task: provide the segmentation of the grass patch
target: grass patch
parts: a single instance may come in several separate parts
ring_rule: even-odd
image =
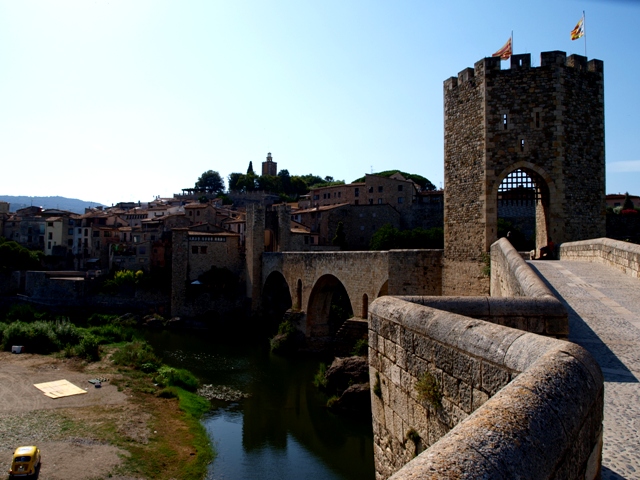
[[[441,408],[443,395],[440,384],[433,374],[427,371],[421,375],[421,376],[415,386],[416,391],[418,394],[418,398],[423,401],[427,401],[430,405],[436,409]]]
[[[326,363],[320,363],[318,370],[315,375],[313,381],[314,386],[318,388],[326,388],[327,384],[326,372],[327,368]]]

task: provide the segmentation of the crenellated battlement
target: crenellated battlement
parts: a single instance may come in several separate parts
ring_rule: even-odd
[[[489,72],[494,72],[536,68],[551,67],[555,66],[573,68],[580,71],[598,73],[603,74],[603,61],[595,59],[589,60],[585,57],[580,55],[574,54],[567,57],[566,52],[558,51],[550,51],[548,52],[542,52],[540,56],[540,67],[532,67],[531,62],[531,54],[515,54],[511,56],[509,69],[502,69],[501,60],[499,57],[487,57],[480,60],[474,64],[474,68],[467,68],[459,72],[457,77],[451,77],[444,82],[444,90],[451,90],[474,79]]]

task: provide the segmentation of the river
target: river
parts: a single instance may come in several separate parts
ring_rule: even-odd
[[[218,455],[210,466],[207,480],[286,480],[307,477],[316,480],[374,480],[373,443],[371,422],[331,414],[325,407],[327,397],[311,384],[319,365],[319,359],[290,359],[271,354],[267,341],[230,344],[227,339],[217,338],[214,333],[198,332],[177,333],[168,331],[148,331],[148,339],[165,363],[171,366],[190,369],[204,383],[228,386],[248,394],[248,398],[236,403],[214,402],[211,412],[203,418],[203,422]]]

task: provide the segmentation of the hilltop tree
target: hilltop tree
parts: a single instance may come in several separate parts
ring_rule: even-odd
[[[205,191],[209,193],[221,193],[224,189],[224,182],[218,172],[212,170],[208,170],[201,175],[198,180],[195,184],[195,188],[200,191]]]
[[[622,208],[622,210],[630,210],[634,209],[634,204],[630,197],[628,192],[626,192],[625,197]]]
[[[255,175],[252,163],[252,161],[250,161],[247,171],[247,175]]]

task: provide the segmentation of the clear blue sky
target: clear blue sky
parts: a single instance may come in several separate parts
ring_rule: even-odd
[[[439,187],[443,179],[443,81],[499,49],[514,31],[514,53],[531,53],[534,65],[539,65],[540,51],[558,50],[584,55],[584,41],[571,41],[568,34],[586,10],[587,57],[604,60],[607,174],[607,192],[640,192],[640,152],[638,148],[640,93],[640,3],[633,1],[408,1],[309,1],[227,0],[185,1],[101,0],[57,1],[0,0],[0,195],[60,195],[109,204],[120,201],[147,201],[157,195],[168,196],[192,185],[204,170],[218,170],[225,180],[230,172],[245,172],[250,160],[257,169],[270,150],[279,168],[294,174],[330,175],[349,182],[366,173],[396,168],[425,176]]]

